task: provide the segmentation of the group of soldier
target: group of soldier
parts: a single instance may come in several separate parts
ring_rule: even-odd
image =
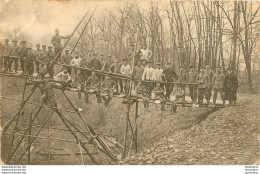
[[[135,53],[135,45],[132,45],[131,49],[125,58],[112,57],[110,54],[105,57],[102,53],[98,55],[92,50],[88,50],[86,54],[81,54],[75,53],[72,55],[69,49],[65,49],[65,54],[60,53],[62,50],[61,39],[68,39],[71,36],[63,37],[59,35],[59,30],[55,30],[55,34],[51,40],[53,47],[44,45],[37,44],[35,50],[26,46],[26,41],[21,41],[20,46],[17,44],[17,40],[12,40],[12,45],[9,44],[9,39],[5,39],[5,44],[1,46],[1,65],[4,72],[13,72],[12,67],[14,63],[15,74],[18,70],[18,60],[20,63],[22,73],[32,76],[34,72],[34,65],[38,75],[42,77],[48,72],[50,78],[53,78],[58,81],[64,86],[78,88],[78,97],[81,98],[81,93],[85,93],[85,102],[89,103],[89,94],[91,91],[96,94],[98,104],[102,103],[102,98],[106,106],[111,100],[115,91],[119,93],[129,93],[130,87],[130,78],[120,78],[122,77],[132,77],[137,97],[143,98],[145,110],[149,111],[149,100],[152,96],[152,90],[156,99],[161,100],[161,110],[165,112],[165,107],[166,101],[170,101],[170,97],[173,90],[174,83],[178,85],[171,111],[172,112],[176,111],[176,103],[181,102],[185,102],[185,93],[187,84],[190,97],[193,103],[202,104],[205,97],[207,104],[211,104],[210,102],[213,90],[213,104],[214,106],[219,92],[224,105],[227,99],[230,105],[234,105],[237,99],[236,95],[238,87],[238,81],[232,70],[228,68],[226,76],[221,67],[217,67],[216,74],[212,71],[209,65],[200,68],[199,74],[193,65],[189,67],[189,71],[187,74],[184,68],[180,67],[177,74],[169,62],[164,68],[160,63],[153,64],[151,60],[152,52],[148,49],[145,43],[143,48],[137,51],[137,57]],[[54,77],[54,65],[52,62],[56,56],[57,59],[55,63],[63,66],[63,70]],[[119,74],[121,77],[108,75],[96,74],[97,69],[100,72]],[[135,57],[134,68],[130,65],[134,56]],[[91,71],[83,69],[85,68],[91,69]],[[101,93],[106,93],[106,95],[101,95]]]

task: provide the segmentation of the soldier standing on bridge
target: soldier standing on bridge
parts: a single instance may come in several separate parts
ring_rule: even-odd
[[[28,49],[26,46],[26,41],[22,41],[21,43],[21,47],[19,51],[20,59],[21,66],[22,74],[26,73],[25,68],[25,60],[27,55]]]
[[[36,50],[34,52],[35,57],[35,61],[36,71],[38,75],[39,73],[39,66],[40,58],[42,51],[40,48],[40,44],[36,44]]]
[[[38,56],[39,64],[39,75],[41,76],[44,70],[44,67],[48,68],[47,67],[47,56],[48,54],[46,49],[46,45],[42,45],[42,51],[39,57]]]
[[[60,36],[59,33],[59,29],[56,29],[55,31],[55,35],[52,37],[51,42],[53,44],[54,48],[55,56],[59,57],[57,58],[59,59],[57,59],[59,63],[61,60],[61,52],[62,48],[61,39],[67,39],[71,37],[71,35],[64,37],[65,36]]]
[[[208,89],[207,100],[210,101],[211,99],[212,94],[212,90],[213,86],[212,87],[213,80],[214,72],[211,70],[210,65],[206,65],[206,69],[205,72],[209,77],[209,85]]]
[[[209,102],[209,98],[207,97],[208,93],[208,89],[210,84],[210,80],[208,74],[205,73],[205,68],[201,68],[201,73],[197,76],[198,90],[198,102],[199,104],[203,103],[203,98],[205,97],[207,101],[207,104],[211,104]]]
[[[47,57],[47,69],[50,77],[53,78],[54,74],[54,70],[53,65],[54,67],[53,63],[51,66],[51,64],[55,57],[53,50],[52,52],[52,47],[50,46],[48,46]]]
[[[5,39],[5,44],[3,46],[3,52],[4,66],[4,71],[8,71],[8,67],[10,58],[9,58],[11,47],[11,45],[9,43],[9,39]]]
[[[34,68],[33,62],[35,61],[35,56],[33,52],[32,53],[32,48],[28,48],[27,51],[28,49],[24,62],[25,75],[26,74],[28,73],[29,77],[32,77],[33,76]]]
[[[193,103],[197,101],[197,87],[196,83],[195,85],[196,81],[198,75],[194,68],[194,66],[190,66],[190,71],[191,72],[187,73],[187,81],[189,89],[190,96]]]
[[[177,78],[177,75],[171,66],[170,61],[168,64],[167,62],[166,70],[165,68],[162,74],[162,79],[165,83],[165,86],[166,92],[165,96],[167,100],[170,99],[170,95],[173,90],[173,84],[170,83],[174,81],[172,80]]]
[[[234,75],[233,70],[229,68],[227,71],[227,75],[225,76],[224,83],[225,100],[228,100],[230,105],[235,105],[235,103],[237,99],[238,80],[236,75]]]
[[[225,76],[222,72],[221,67],[219,67],[217,68],[217,72],[213,77],[213,85],[212,83],[214,92],[213,97],[213,103],[215,106],[217,97],[218,92],[220,93],[222,101],[223,101],[223,104],[225,104],[224,94],[223,92],[223,88]]]
[[[20,48],[17,44],[17,40],[13,40],[13,45],[11,46],[10,55],[9,63],[8,68],[9,71],[12,72],[12,68],[11,70],[13,62],[15,63],[15,73],[17,73],[18,67],[19,50]]]

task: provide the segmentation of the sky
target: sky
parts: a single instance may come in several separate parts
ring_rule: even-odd
[[[0,0],[0,40],[3,40],[5,38],[12,38],[16,35],[21,36],[25,34],[34,40],[34,42],[48,42],[42,38],[47,38],[54,34],[54,30],[57,28],[60,29],[60,34],[65,36],[71,34],[78,23],[87,11],[90,9],[89,17],[90,15],[97,5],[97,8],[93,18],[98,18],[107,10],[112,10],[117,7],[125,3],[127,1],[95,1],[73,0]],[[147,7],[151,3],[148,1],[141,1],[143,2],[138,2],[143,8]]]

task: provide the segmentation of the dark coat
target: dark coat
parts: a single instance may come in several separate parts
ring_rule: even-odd
[[[236,76],[232,74],[230,75],[226,75],[224,81],[224,88],[225,96],[225,100],[237,100],[237,96],[238,82],[237,76]]]

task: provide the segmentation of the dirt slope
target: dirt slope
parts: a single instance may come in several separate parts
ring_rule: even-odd
[[[147,150],[142,153],[132,156],[121,163],[128,164],[184,164],[225,165],[234,164],[239,165],[254,164],[259,161],[260,149],[259,150],[260,142],[260,111],[260,105],[259,96],[242,96],[239,101],[239,106],[222,109],[210,114],[208,118],[190,129],[178,132],[176,132],[170,136],[168,136],[163,140],[157,143],[154,147]]]

